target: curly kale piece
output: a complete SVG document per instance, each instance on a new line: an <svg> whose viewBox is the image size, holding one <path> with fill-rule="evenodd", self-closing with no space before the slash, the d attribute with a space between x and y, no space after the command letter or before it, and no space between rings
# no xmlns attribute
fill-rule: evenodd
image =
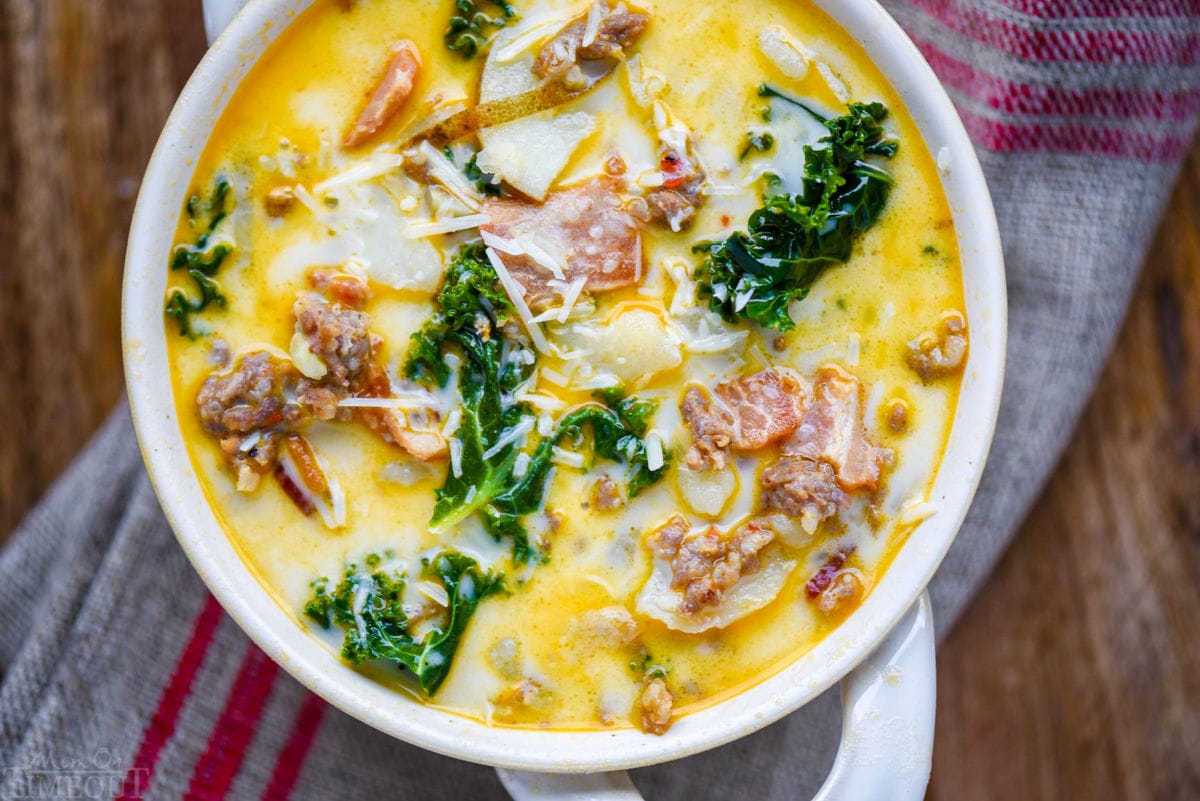
<svg viewBox="0 0 1200 801"><path fill-rule="evenodd" d="M495 271L480 247L465 247L455 256L446 272L436 300L439 312L425 322L421 329L412 335L404 371L412 379L422 383L444 386L449 378L449 370L442 355L446 343L457 343L476 352L481 360L492 359L494 350L500 346L492 333L509 320L514 312L510 301L500 284Z"/></svg>
<svg viewBox="0 0 1200 801"><path fill-rule="evenodd" d="M455 13L451 16L444 37L444 43L448 49L458 52L465 58L470 59L480 52L485 51L496 31L516 19L516 9L505 0L455 0ZM482 10L482 6L494 6L498 11L498 15L493 16Z"/></svg>
<svg viewBox="0 0 1200 801"><path fill-rule="evenodd" d="M214 303L224 307L227 301L214 277L231 250L229 243L216 239L216 229L231 211L233 199L230 184L223 176L217 175L211 196L206 200L197 194L190 196L186 204L190 227L201 232L194 244L180 244L174 249L170 266L171 271L183 270L191 278L199 293L199 298L190 297L180 286L170 292L164 308L164 314L177 322L180 335L194 338L196 333L192 325L192 317Z"/></svg>
<svg viewBox="0 0 1200 801"><path fill-rule="evenodd" d="M634 395L626 395L623 387L619 386L596 391L595 396L616 413L628 430L638 437L644 437L649 424L649 419L658 408L658 401L640 399Z"/></svg>
<svg viewBox="0 0 1200 801"><path fill-rule="evenodd" d="M522 478L493 500L493 506L500 511L513 514L526 514L537 510L541 503L552 462L554 446L567 437L578 447L582 443L585 426L592 429L593 450L596 455L614 462L628 465L627 484L629 496L633 498L665 476L669 454L664 454L664 464L656 470L649 469L646 443L642 437L645 431L645 419L630 425L617 410L596 405L578 408L565 416L550 435L539 443ZM645 402L635 401L639 417L645 411ZM632 429L640 425L642 432L641 436Z"/></svg>
<svg viewBox="0 0 1200 801"><path fill-rule="evenodd" d="M533 427L533 414L512 395L529 377L537 357L512 331L515 312L482 248L468 246L453 259L436 300L438 310L411 339L405 370L412 379L431 385L445 386L451 373L445 356L452 351L462 356L458 376L461 419L455 434L455 464L438 490L430 525L441 532L476 514L496 540L511 540L515 562L530 563L544 559L521 519L540 509L555 445L567 437L581 445L585 427L591 428L594 454L628 466L628 488L631 498L661 478L667 467L649 470L646 445L643 438L655 404L612 390L600 394L608 407L585 406L567 415L549 436L539 442L520 476L514 475L521 446Z"/></svg>
<svg viewBox="0 0 1200 801"><path fill-rule="evenodd" d="M324 628L338 627L344 630L342 657L354 664L375 660L390 660L410 671L425 694L433 696L447 676L463 634L479 603L487 596L505 591L502 576L480 570L474 560L460 553L442 552L424 562L423 574L441 581L446 590L450 605L443 620L419 640L411 636L408 617L402 605L405 576L378 570L368 573L351 564L338 584L332 587L323 579L313 582L314 595L303 611Z"/></svg>
<svg viewBox="0 0 1200 801"><path fill-rule="evenodd" d="M826 268L849 260L856 237L872 226L881 215L892 186L892 178L878 166L866 160L868 156L892 158L898 145L887 137L882 125L889 111L882 103L851 103L844 115L826 119L802 102L765 85L758 90L761 96L776 97L798 106L822 122L828 133L813 146L805 147L805 169L802 192L791 194L778 192L778 183L770 183L761 208L750 215L746 232L735 232L723 241L698 244L693 250L706 256L696 275L700 296L709 298L709 307L731 323L743 318L785 332L795 327L787 309L791 302L806 297L812 285Z"/></svg>

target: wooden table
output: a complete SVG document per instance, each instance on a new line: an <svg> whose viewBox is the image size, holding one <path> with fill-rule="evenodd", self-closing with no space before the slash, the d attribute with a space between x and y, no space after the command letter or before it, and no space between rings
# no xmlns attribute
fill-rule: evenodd
<svg viewBox="0 0 1200 801"><path fill-rule="evenodd" d="M1200 797L1200 388L1200 146L1188 160L1153 248L1117 348L1062 464L1010 552L941 651L938 743L930 798L952 801L983 799L1160 799L1174 801ZM0 396L0 417L9 427L0 449L0 538L5 537L108 412L123 390L118 336L119 288L125 238L140 177L167 111L204 48L198 0L0 0L0 317L7 335L0 339L0 364L13 381Z"/></svg>

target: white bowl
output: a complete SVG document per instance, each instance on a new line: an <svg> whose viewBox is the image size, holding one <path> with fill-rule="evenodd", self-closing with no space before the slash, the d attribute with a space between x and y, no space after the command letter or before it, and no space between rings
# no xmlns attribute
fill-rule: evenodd
<svg viewBox="0 0 1200 801"><path fill-rule="evenodd" d="M636 730L570 731L494 728L414 702L358 674L310 635L272 599L240 558L209 507L181 436L169 373L163 307L172 239L196 160L214 123L241 81L264 50L311 0L255 0L236 17L200 64L173 109L145 174L132 224L124 277L123 336L128 392L139 441L159 500L183 548L218 601L260 647L307 687L347 713L406 742L461 759L518 770L546 772L608 771L660 762L703 751L755 731L809 702L866 659L920 596L954 538L978 484L993 433L1003 378L1006 331L1006 294L1000 242L988 190L966 132L937 78L901 29L874 0L814 0L869 53L900 96L938 160L959 239L971 349L948 446L930 496L940 511L919 526L860 608L820 644L774 676L721 703L679 719L664 737L650 737ZM238 0L207 0L217 6Z"/></svg>

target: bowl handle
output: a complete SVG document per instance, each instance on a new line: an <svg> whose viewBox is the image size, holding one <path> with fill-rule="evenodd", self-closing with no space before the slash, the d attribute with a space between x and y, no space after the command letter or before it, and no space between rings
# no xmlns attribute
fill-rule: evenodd
<svg viewBox="0 0 1200 801"><path fill-rule="evenodd" d="M832 770L813 801L838 801L869 798L889 798L895 801L922 800L930 775L936 698L933 626L928 597L924 594L875 651L842 680L843 710L842 740ZM587 774L542 774L497 769L501 781L515 801L641 801L641 796L625 771ZM202 0L204 22L208 41L212 43L248 0Z"/></svg>
<svg viewBox="0 0 1200 801"><path fill-rule="evenodd" d="M242 7L246 4L247 0L202 0L203 19L207 38L210 44L214 42L219 35Z"/></svg>
<svg viewBox="0 0 1200 801"><path fill-rule="evenodd" d="M813 801L856 801L860 799L888 798L894 801L920 801L924 796L931 769L936 694L933 622L927 593L923 595L872 654L844 678L841 684L843 703L843 728L840 749L827 779ZM588 774L542 774L497 769L501 782L515 801L640 801L642 797L624 771Z"/></svg>

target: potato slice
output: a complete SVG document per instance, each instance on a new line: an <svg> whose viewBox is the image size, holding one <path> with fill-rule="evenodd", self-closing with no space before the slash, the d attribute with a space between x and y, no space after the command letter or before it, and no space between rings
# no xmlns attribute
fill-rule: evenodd
<svg viewBox="0 0 1200 801"><path fill-rule="evenodd" d="M543 200L555 180L565 167L579 144L595 130L596 122L592 115L582 112L559 114L547 111L479 131L484 146L476 160L481 170L503 180L524 194L535 200Z"/></svg>
<svg viewBox="0 0 1200 801"><path fill-rule="evenodd" d="M693 615L683 615L677 610L684 597L681 592L670 588L671 568L667 561L656 557L651 575L636 600L636 608L639 613L660 621L673 630L689 633L697 633L716 628L723 628L765 606L777 597L797 563L793 560L783 559L776 552L768 551L764 556L764 562L760 570L741 579L728 590L720 605L705 607Z"/></svg>
<svg viewBox="0 0 1200 801"><path fill-rule="evenodd" d="M675 477L678 489L686 504L696 513L713 518L719 516L737 491L738 481L736 471L728 466L724 469L715 469L696 471L681 468L675 471Z"/></svg>
<svg viewBox="0 0 1200 801"><path fill-rule="evenodd" d="M680 343L665 325L658 314L643 308L634 308L614 316L602 329L603 334L594 347L594 355L600 362L625 383L632 384L644 378L679 366L682 360Z"/></svg>

